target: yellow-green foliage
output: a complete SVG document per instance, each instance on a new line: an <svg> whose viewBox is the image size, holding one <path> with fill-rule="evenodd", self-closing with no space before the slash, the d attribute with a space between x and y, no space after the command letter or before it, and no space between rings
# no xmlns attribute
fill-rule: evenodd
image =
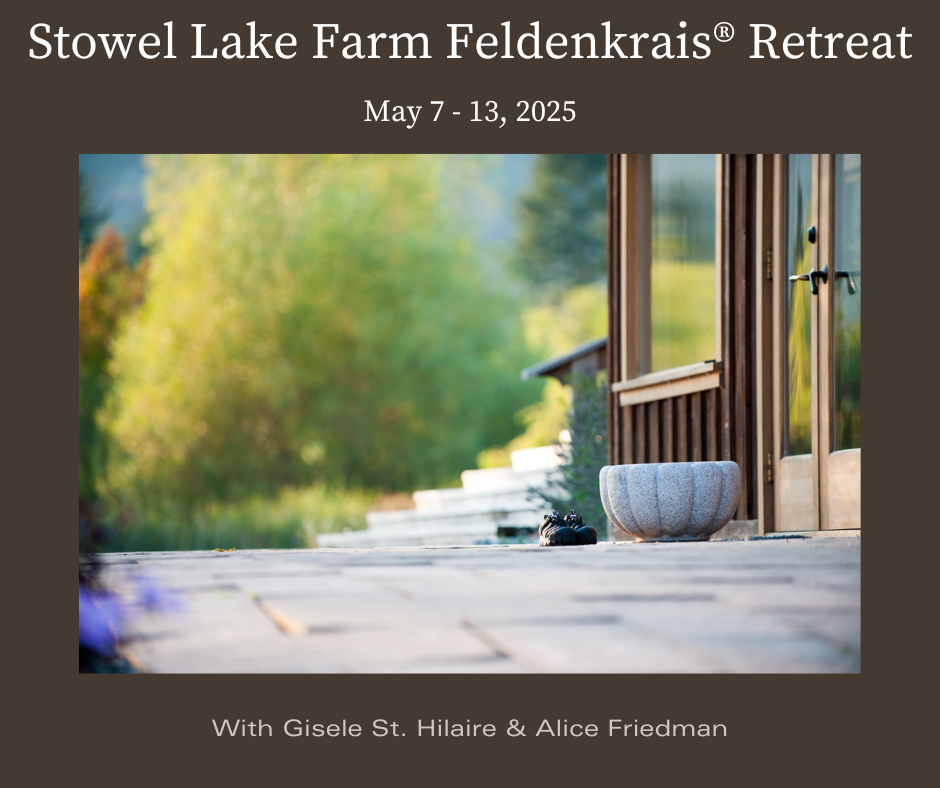
<svg viewBox="0 0 940 788"><path fill-rule="evenodd" d="M661 260L651 267L652 371L659 371L715 358L715 264L678 262Z"/></svg>
<svg viewBox="0 0 940 788"><path fill-rule="evenodd" d="M104 549L108 551L141 551L316 547L317 534L365 528L365 515L376 496L369 491L318 484L303 488L284 488L277 496L270 498L255 496L233 504L208 503L186 512L140 512L131 527L119 528Z"/></svg>
<svg viewBox="0 0 940 788"><path fill-rule="evenodd" d="M541 400L517 412L514 417L515 423L524 428L524 432L505 445L488 448L477 456L477 468L508 467L511 463L511 453L516 450L551 445L558 441L559 433L568 427L568 411L571 400L570 387L563 385L553 377L545 380Z"/></svg>
<svg viewBox="0 0 940 788"><path fill-rule="evenodd" d="M575 287L558 293L553 300L526 309L523 319L527 344L543 359L565 352L582 343L607 334L607 296L605 283L595 283ZM526 430L507 444L489 448L478 455L476 464L481 468L509 466L511 452L520 449L549 445L557 442L559 433L568 427L568 411L571 401L571 389L553 378L543 379L542 397L538 402L516 413L515 422Z"/></svg>
<svg viewBox="0 0 940 788"><path fill-rule="evenodd" d="M563 353L582 343L607 334L607 297L606 284L602 282L576 286L560 292L554 297L541 304L526 309L523 320L527 345L543 359Z"/></svg>
<svg viewBox="0 0 940 788"><path fill-rule="evenodd" d="M808 284L789 285L788 334L787 385L788 431L787 454L807 454L812 452L812 415L811 392L812 385L811 330L811 318L813 299ZM807 273L812 268L812 248L805 236L803 228L809 226L812 220L811 205L807 200L805 210L794 224L790 246L790 253L793 257L793 271L797 273Z"/></svg>
<svg viewBox="0 0 940 788"><path fill-rule="evenodd" d="M132 269L128 264L123 239L110 228L106 228L87 248L84 259L79 261L78 282L79 419L79 500L84 504L90 504L97 496L96 479L103 469L106 445L97 427L95 416L103 401L111 381L109 366L113 342L123 321L143 299L148 265L145 260ZM82 194L80 190L80 212Z"/></svg>
<svg viewBox="0 0 940 788"><path fill-rule="evenodd" d="M512 423L505 417L533 399L533 388L519 382L518 370L531 360L523 346L517 306L502 281L485 274L470 236L457 228L448 211L441 158L405 156L278 156L162 156L150 160L149 209L153 218L146 240L155 248L147 300L117 344L112 368L118 376L102 422L112 437L106 489L113 503L151 510L166 501L186 507L274 494L283 486L344 478L384 490L431 486L471 465L479 449L512 437Z"/></svg>

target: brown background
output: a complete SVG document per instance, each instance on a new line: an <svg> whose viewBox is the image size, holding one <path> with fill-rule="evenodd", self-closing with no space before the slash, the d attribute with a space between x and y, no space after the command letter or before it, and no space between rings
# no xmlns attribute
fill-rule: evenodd
<svg viewBox="0 0 940 788"><path fill-rule="evenodd" d="M736 784L848 784L865 775L909 784L910 757L936 727L923 707L934 662L931 561L936 555L935 458L936 260L936 16L925 3L821 3L746 3L630 4L581 1L569 4L487 2L407 4L231 2L216 8L201 3L33 3L2 12L5 148L3 277L5 469L6 744L30 783L220 783L417 784L592 783L675 784L679 779ZM77 676L74 649L74 336L74 272L75 157L78 152L192 151L415 152L543 152L625 149L668 151L861 151L866 155L865 240L868 266L883 283L866 297L865 658L862 676L381 677L377 676ZM543 32L595 32L609 19L615 32L670 32L709 32L722 20L736 26L732 43L710 42L712 57L698 60L448 60L448 21L498 33L509 18L517 36L539 19ZM751 60L749 23L773 23L780 32L896 33L906 25L912 60ZM38 21L73 32L159 32L173 19L177 60L29 60L29 28ZM338 23L345 32L426 32L433 60L311 59L315 23ZM542 718L598 723L605 732L607 719L725 723L727 739L555 739L531 736ZM206 23L213 34L244 30L250 20L263 32L293 32L301 44L293 61L192 61L191 23ZM521 100L576 100L575 123L469 123L470 100L497 100L505 115ZM325 721L399 720L407 738L288 739L278 732L289 717ZM492 740L417 738L416 719L493 721L501 734ZM365 98L427 106L417 127L363 122ZM272 739L215 738L212 718L268 720L276 730ZM511 717L526 723L529 737L509 740L502 733ZM430 100L447 100L441 123L429 123Z"/></svg>

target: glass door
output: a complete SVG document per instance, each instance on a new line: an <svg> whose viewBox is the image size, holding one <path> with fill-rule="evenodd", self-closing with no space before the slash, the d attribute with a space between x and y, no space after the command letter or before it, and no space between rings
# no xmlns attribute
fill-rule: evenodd
<svg viewBox="0 0 940 788"><path fill-rule="evenodd" d="M774 254L775 304L775 335L774 374L776 395L773 466L776 531L860 528L861 335L861 159L859 154L791 154L776 157L775 172L777 187Z"/></svg>

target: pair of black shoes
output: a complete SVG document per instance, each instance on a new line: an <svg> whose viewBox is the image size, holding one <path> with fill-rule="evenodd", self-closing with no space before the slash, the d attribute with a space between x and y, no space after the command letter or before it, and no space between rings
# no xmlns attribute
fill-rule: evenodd
<svg viewBox="0 0 940 788"><path fill-rule="evenodd" d="M546 515L539 529L540 546L557 546L588 545L597 544L597 531L592 527L584 524L582 517L573 510L563 518L557 511L552 511L551 515Z"/></svg>

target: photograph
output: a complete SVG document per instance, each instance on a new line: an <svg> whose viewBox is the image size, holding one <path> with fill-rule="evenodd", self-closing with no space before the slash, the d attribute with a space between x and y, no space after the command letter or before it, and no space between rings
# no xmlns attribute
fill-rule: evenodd
<svg viewBox="0 0 940 788"><path fill-rule="evenodd" d="M79 154L79 673L152 674L861 674L861 154L597 153ZM534 115L552 108L539 101L526 106Z"/></svg>

